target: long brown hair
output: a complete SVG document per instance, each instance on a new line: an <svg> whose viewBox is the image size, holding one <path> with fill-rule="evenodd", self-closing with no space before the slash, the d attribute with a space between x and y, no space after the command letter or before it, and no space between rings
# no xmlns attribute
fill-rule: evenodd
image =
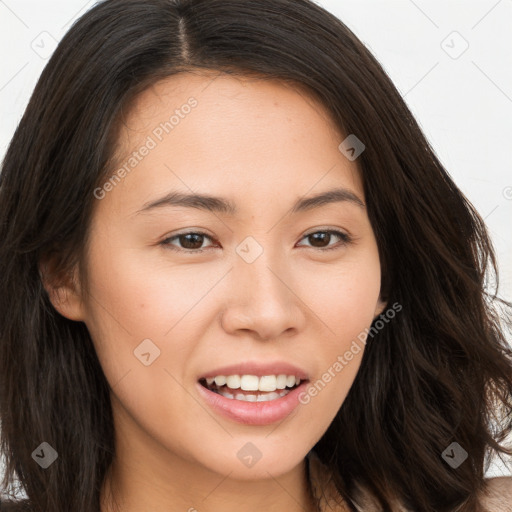
<svg viewBox="0 0 512 512"><path fill-rule="evenodd" d="M333 472L340 493L355 511L356 484L364 485L389 512L392 498L398 498L408 507L420 512L474 511L492 453L512 453L503 443L512 430L512 356L498 306L512 307L494 293L487 292L488 280L498 276L494 252L483 220L460 191L437 158L407 106L378 62L343 22L310 0L106 0L93 7L70 28L47 63L6 153L0 176L0 385L1 451L7 465L2 485L5 490L19 480L31 510L39 512L98 512L100 487L115 454L113 420L108 386L85 324L61 317L52 306L39 275L42 258L53 257L52 276L64 279L76 263L82 268L96 189L113 173L112 162L119 122L131 99L156 81L182 71L203 69L294 82L323 102L342 133L355 134L366 146L357 160L363 179L369 217L377 240L382 268L382 299L404 306L399 315L368 339L359 372L339 412L314 449ZM31 455L45 441L58 453L58 460L43 472ZM454 441L468 453L468 460L454 469L440 455Z"/></svg>

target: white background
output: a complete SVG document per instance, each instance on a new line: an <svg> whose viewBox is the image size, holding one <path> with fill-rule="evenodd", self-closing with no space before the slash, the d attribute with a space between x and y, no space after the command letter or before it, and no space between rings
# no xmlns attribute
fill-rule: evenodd
<svg viewBox="0 0 512 512"><path fill-rule="evenodd" d="M340 18L363 42L380 62L395 84L415 116L435 151L455 181L486 221L497 252L500 268L500 293L508 300L512 299L512 81L512 0L449 1L445 0L318 0L317 2ZM2 50L0 84L0 155L1 159L47 59L72 22L96 2L79 0L52 1L0 0L0 46ZM508 470L498 461L486 475L512 474L512 462Z"/></svg>

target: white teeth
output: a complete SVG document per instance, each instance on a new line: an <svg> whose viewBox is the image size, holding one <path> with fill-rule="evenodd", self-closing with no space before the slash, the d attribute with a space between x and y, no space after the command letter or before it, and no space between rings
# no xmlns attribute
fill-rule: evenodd
<svg viewBox="0 0 512 512"><path fill-rule="evenodd" d="M242 375L241 378L241 389L247 391L256 391L258 390L259 380L260 380L257 376L251 375Z"/></svg>
<svg viewBox="0 0 512 512"><path fill-rule="evenodd" d="M222 376L216 376L214 380L215 380L215 384L218 386L221 386L226 384L226 377L221 375Z"/></svg>
<svg viewBox="0 0 512 512"><path fill-rule="evenodd" d="M280 374L282 375L278 375L276 381L276 388L279 389L283 389L286 387L287 377L286 375Z"/></svg>
<svg viewBox="0 0 512 512"><path fill-rule="evenodd" d="M283 395L279 395L279 394L275 392L271 392L263 396L262 394L261 394L257 396L257 400L258 402L267 401L271 401L281 397L279 396L285 396Z"/></svg>
<svg viewBox="0 0 512 512"><path fill-rule="evenodd" d="M239 389L241 386L241 379L239 375L231 375L226 378L226 384L229 388L234 389Z"/></svg>
<svg viewBox="0 0 512 512"><path fill-rule="evenodd" d="M299 378L293 375L286 375L282 374L278 375L268 375L260 377L253 375L231 375L227 376L221 375L205 379L209 387L214 383L219 387L226 385L229 389L241 389L245 391L254 391L271 392L293 387L301 382Z"/></svg>
<svg viewBox="0 0 512 512"><path fill-rule="evenodd" d="M229 399L234 399L242 401L257 402L272 401L282 397L288 394L291 390L284 390L278 393L274 392L269 393L265 394L255 395L247 395L240 393L238 393L235 395L223 390L217 390L216 392Z"/></svg>
<svg viewBox="0 0 512 512"><path fill-rule="evenodd" d="M277 379L276 377L271 375L272 376L262 376L259 380L258 389L261 391L272 392L276 390L277 386ZM294 381L295 383L295 379L294 377Z"/></svg>

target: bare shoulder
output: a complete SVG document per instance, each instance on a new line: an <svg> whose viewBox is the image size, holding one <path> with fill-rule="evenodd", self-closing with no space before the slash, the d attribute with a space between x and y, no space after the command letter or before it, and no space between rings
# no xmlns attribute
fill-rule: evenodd
<svg viewBox="0 0 512 512"><path fill-rule="evenodd" d="M481 494L480 499L481 503L486 511L493 512L512 512L512 476L503 476L485 479L485 486Z"/></svg>

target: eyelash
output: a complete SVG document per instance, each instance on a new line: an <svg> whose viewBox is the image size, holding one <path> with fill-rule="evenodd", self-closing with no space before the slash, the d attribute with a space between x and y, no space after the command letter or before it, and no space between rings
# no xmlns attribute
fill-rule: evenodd
<svg viewBox="0 0 512 512"><path fill-rule="evenodd" d="M200 231L191 231L187 232L183 232L166 239L159 243L166 248L174 251L186 253L201 253L213 247L209 247L202 249L189 249L177 248L171 245L170 242L180 237L192 234L203 236L211 240L214 240L208 234ZM318 233L324 233L340 237L342 241L340 245L335 245L334 247L318 248L312 247L312 248L322 252L339 249L349 244L353 241L352 237L342 231L334 230L318 230L304 235L303 239Z"/></svg>

